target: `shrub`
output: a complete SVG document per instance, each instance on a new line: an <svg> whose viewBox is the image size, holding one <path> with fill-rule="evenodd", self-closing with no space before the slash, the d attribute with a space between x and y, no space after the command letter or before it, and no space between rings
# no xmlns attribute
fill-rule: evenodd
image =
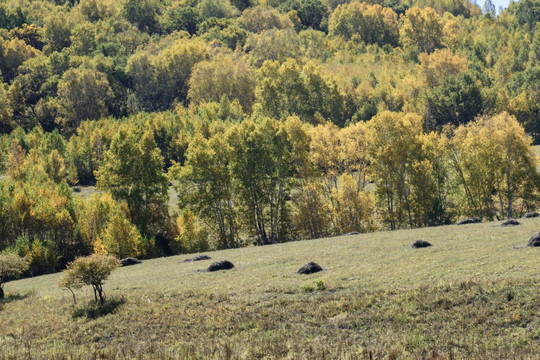
<svg viewBox="0 0 540 360"><path fill-rule="evenodd" d="M69 290L80 288L85 285L92 285L94 293L94 299L97 304L99 299L99 303L104 304L105 300L105 294L103 288L103 283L109 276L120 264L119 260L112 256L106 255L95 254L87 257L81 257L70 263L64 272L65 274L59 284L62 287L68 288Z"/></svg>
<svg viewBox="0 0 540 360"><path fill-rule="evenodd" d="M27 261L19 256L13 253L6 253L0 255L0 299L4 298L3 286L5 282L16 279L21 276L22 273L28 270L29 265Z"/></svg>
<svg viewBox="0 0 540 360"><path fill-rule="evenodd" d="M319 278L313 283L308 283L303 285L302 288L304 292L310 293L316 291L322 291L326 289L326 286L323 279Z"/></svg>

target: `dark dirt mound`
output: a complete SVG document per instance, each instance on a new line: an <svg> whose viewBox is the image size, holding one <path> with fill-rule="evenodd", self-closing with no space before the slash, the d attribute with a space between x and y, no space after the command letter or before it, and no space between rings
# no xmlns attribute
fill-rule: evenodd
<svg viewBox="0 0 540 360"><path fill-rule="evenodd" d="M473 217L469 218L468 218L460 220L457 224L458 225L473 224L477 223L481 223L483 221L479 218Z"/></svg>
<svg viewBox="0 0 540 360"><path fill-rule="evenodd" d="M234 266L230 261L224 260L222 261L220 261L212 263L208 268L207 271L211 272L215 271L224 270L228 270L234 268Z"/></svg>
<svg viewBox="0 0 540 360"><path fill-rule="evenodd" d="M540 214L537 212L531 212L527 213L522 217L527 218L535 218L540 216Z"/></svg>
<svg viewBox="0 0 540 360"><path fill-rule="evenodd" d="M529 241L527 245L529 247L540 247L540 232L539 232L535 234L534 234Z"/></svg>
<svg viewBox="0 0 540 360"><path fill-rule="evenodd" d="M323 269L317 264L313 262L309 262L300 268L297 272L297 273L302 274L310 274L322 271Z"/></svg>
<svg viewBox="0 0 540 360"><path fill-rule="evenodd" d="M193 258L184 260L184 262L193 262L207 260L211 259L211 257L207 255L199 255Z"/></svg>
<svg viewBox="0 0 540 360"><path fill-rule="evenodd" d="M120 261L123 267L124 266L129 266L138 264L142 263L142 261L135 258L129 257L121 260Z"/></svg>
<svg viewBox="0 0 540 360"><path fill-rule="evenodd" d="M509 219L505 221L500 225L504 227L509 226L516 226L521 224L516 220L514 219Z"/></svg>
<svg viewBox="0 0 540 360"><path fill-rule="evenodd" d="M418 240L414 242L412 246L413 249L424 248L432 246L432 244L424 240Z"/></svg>

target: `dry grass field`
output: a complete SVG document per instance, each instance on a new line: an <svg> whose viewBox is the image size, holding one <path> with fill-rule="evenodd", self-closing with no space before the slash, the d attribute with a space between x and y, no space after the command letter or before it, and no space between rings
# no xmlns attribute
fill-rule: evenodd
<svg viewBox="0 0 540 360"><path fill-rule="evenodd" d="M540 352L540 248L513 248L525 244L540 227L540 219L523 219L520 226L506 228L490 223L373 233L214 252L209 253L213 260L184 264L187 255L148 260L139 265L117 269L104 287L109 297L123 297L126 301L114 313L92 320L72 318L73 306L71 294L57 286L61 273L6 283L7 300L0 309L0 358L75 359L98 358L201 359L538 359ZM229 259L237 266L232 270L212 273L198 272L213 261ZM297 275L295 270L309 261L315 261L324 268L323 272L310 275ZM417 239L429 240L434 247L412 250L410 245ZM92 299L90 287L77 292L80 304Z"/></svg>

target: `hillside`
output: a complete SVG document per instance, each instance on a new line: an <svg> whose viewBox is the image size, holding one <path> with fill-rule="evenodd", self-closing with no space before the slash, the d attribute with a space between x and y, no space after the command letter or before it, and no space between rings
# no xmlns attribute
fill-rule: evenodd
<svg viewBox="0 0 540 360"><path fill-rule="evenodd" d="M520 227L504 228L492 223L383 232L212 252L207 253L215 260L228 259L236 265L235 270L212 273L195 272L208 266L210 262L182 263L187 255L148 260L139 265L118 269L104 286L108 296L124 296L126 301L115 313L94 320L72 319L72 295L56 286L61 274L48 275L6 283L7 302L0 311L0 358L192 358L225 359L283 358L296 359L384 359L430 358L443 359L534 359L540 351L539 248L513 248L524 245L540 224L539 219L523 219ZM299 275L294 272L309 260L321 264L325 271L312 275ZM429 240L434 247L416 250L410 249L412 242L419 239ZM78 292L79 302L91 299L91 289L84 288Z"/></svg>

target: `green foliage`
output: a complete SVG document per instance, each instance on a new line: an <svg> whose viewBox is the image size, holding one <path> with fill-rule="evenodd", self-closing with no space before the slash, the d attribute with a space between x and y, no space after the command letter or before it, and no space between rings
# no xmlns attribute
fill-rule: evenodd
<svg viewBox="0 0 540 360"><path fill-rule="evenodd" d="M289 58L296 58L299 54L299 46L300 46L296 32L292 29L286 28L282 30L276 29L265 30L258 34L253 34L247 38L245 47L248 51L253 64L260 68L266 60L282 62Z"/></svg>
<svg viewBox="0 0 540 360"><path fill-rule="evenodd" d="M59 281L59 286L62 287L74 289L78 289L86 285L90 285L93 287L94 295L94 299L97 304L98 300L102 306L105 302L105 294L103 290L103 285L114 269L115 269L120 265L118 260L114 257L107 255L102 255L96 254L86 257L81 257L70 263L64 273L64 277Z"/></svg>
<svg viewBox="0 0 540 360"><path fill-rule="evenodd" d="M182 252L193 253L208 251L210 247L209 240L209 233L196 218L194 214L190 210L186 210L177 218L176 225L178 234L174 240L172 247L173 253L177 254Z"/></svg>
<svg viewBox="0 0 540 360"><path fill-rule="evenodd" d="M221 133L207 140L197 136L195 141L191 143L186 156L186 167L174 167L171 172L179 182L178 191L180 195L180 203L187 205L203 217L207 222L211 224L217 238L216 245L218 249L235 247L238 243L238 210L233 201L233 175L230 170L230 159L232 155L232 149L224 140Z"/></svg>
<svg viewBox="0 0 540 360"><path fill-rule="evenodd" d="M306 137L298 118L293 117L281 122L267 118L260 119L257 123L253 121L245 121L229 133L229 143L232 149L231 170L237 182L239 199L244 207L244 218L256 237L256 243L262 245L279 242L285 240L278 237L280 233L281 219L287 206L285 198L292 188L296 181L295 176L301 168L303 161L306 157L307 148L305 145Z"/></svg>
<svg viewBox="0 0 540 360"><path fill-rule="evenodd" d="M297 14L303 25L307 28L312 28L316 30L327 30L327 20L326 18L328 9L324 2L320 0L302 0L297 9Z"/></svg>
<svg viewBox="0 0 540 360"><path fill-rule="evenodd" d="M26 259L22 258L16 254L12 253L2 253L0 256L0 299L4 299L4 294L3 287L6 282L17 279L30 267Z"/></svg>
<svg viewBox="0 0 540 360"><path fill-rule="evenodd" d="M76 257L95 252L146 257L180 252L237 247L255 242L260 244L390 228L447 224L460 216L475 214L489 218L506 217L536 207L538 194L535 160L526 150L529 139L540 142L540 33L536 31L538 0L522 0L496 15L490 0L482 13L479 5L468 0L371 0L366 2L343 0L183 0L174 2L150 0L60 0L35 2L7 0L0 4L0 251L17 246L17 239L27 237L25 251L34 274L60 269ZM519 169L506 164L503 155L519 165ZM175 191L170 198L167 190L174 185ZM502 128L514 135L504 137Z"/></svg>
<svg viewBox="0 0 540 360"><path fill-rule="evenodd" d="M252 69L247 65L243 59L236 54L228 56L221 56L209 61L204 61L197 64L194 69L190 81L190 85L189 98L196 104L211 101L218 102L225 96L229 101L238 100L244 111L250 114L255 98L255 75Z"/></svg>
<svg viewBox="0 0 540 360"><path fill-rule="evenodd" d="M445 202L445 185L446 175L443 161L444 157L444 139L437 139L437 135L427 135L422 132L422 118L416 115L384 112L374 117L369 123L369 154L373 162L372 170L377 179L377 187L376 192L380 210L383 214L384 221L393 229L407 226L411 227L422 226L436 219L429 219L429 209L434 209L439 204ZM438 214L438 218L443 219L442 214Z"/></svg>
<svg viewBox="0 0 540 360"><path fill-rule="evenodd" d="M443 25L440 16L431 8L421 9L417 7L412 8L407 10L403 19L403 24L400 29L400 41L405 46L416 46L420 52L432 53L435 49L442 47L444 34L443 33Z"/></svg>
<svg viewBox="0 0 540 360"><path fill-rule="evenodd" d="M165 27L169 32L176 31L186 31L192 35L196 33L198 25L201 22L199 10L197 8L189 6L178 6L169 8L164 15L164 19Z"/></svg>
<svg viewBox="0 0 540 360"><path fill-rule="evenodd" d="M302 286L303 291L307 293L311 293L315 291L322 291L326 290L326 286L324 280L320 278L313 283L307 283Z"/></svg>
<svg viewBox="0 0 540 360"><path fill-rule="evenodd" d="M225 18L234 16L238 10L233 6L231 4L229 0L200 0L198 7L199 7L201 16L206 19L211 18Z"/></svg>
<svg viewBox="0 0 540 360"><path fill-rule="evenodd" d="M256 6L246 9L238 20L239 25L249 31L254 33L258 33L272 29L284 29L293 27L291 20L285 15L281 14L275 9L271 7Z"/></svg>
<svg viewBox="0 0 540 360"><path fill-rule="evenodd" d="M263 79L258 85L256 92L257 101L256 111L261 114L279 119L291 115L298 115L304 122L316 123L322 119L328 119L342 126L345 109L344 96L334 80L322 74L321 70L312 63L308 63L301 69L297 62L291 59L280 65L276 62L265 62L260 71L259 76Z"/></svg>
<svg viewBox="0 0 540 360"><path fill-rule="evenodd" d="M177 40L169 47L154 56L144 52L140 52L132 56L127 63L126 72L132 81L137 104L136 111L145 110L163 110L168 108L174 101L181 102L185 101L187 96L189 80L195 64L208 58L208 49L206 44L200 39L192 40Z"/></svg>
<svg viewBox="0 0 540 360"><path fill-rule="evenodd" d="M107 105L114 96L110 87L106 75L98 71L84 68L78 69L71 69L66 72L58 84L58 107L59 117L57 121L61 124L63 132L69 135L73 134L82 120L93 120L98 119L108 114L108 110Z"/></svg>
<svg viewBox="0 0 540 360"><path fill-rule="evenodd" d="M540 20L540 1L536 0L523 0L513 4L511 8L515 15L515 20L520 26L527 25L531 31L535 31L536 25Z"/></svg>
<svg viewBox="0 0 540 360"><path fill-rule="evenodd" d="M343 37L347 39L358 39L367 44L372 44L376 43L380 45L389 44L395 46L398 41L398 27L397 14L388 8L384 8L379 5L371 5L354 1L348 4L339 6L333 13L329 23L329 30L330 34Z"/></svg>
<svg viewBox="0 0 540 360"><path fill-rule="evenodd" d="M53 244L49 242L44 245L39 239L35 238L32 242L28 237L19 237L10 249L26 260L28 264L27 270L29 271L30 275L35 276L55 272L58 268L58 256Z"/></svg>
<svg viewBox="0 0 540 360"><path fill-rule="evenodd" d="M142 234L147 235L151 233L152 219L152 213L165 204L165 199L168 193L167 180L163 173L163 159L159 150L156 145L153 135L149 130L140 136L136 133L122 127L112 141L109 150L105 153L103 165L95 172L98 188L110 191L114 198L126 202L132 222L137 225Z"/></svg>
<svg viewBox="0 0 540 360"><path fill-rule="evenodd" d="M463 187L467 213L486 219L501 218L512 218L515 214L516 209L520 209L520 213L535 208L538 200L535 194L539 183L537 170L538 158L530 149L531 140L513 117L507 113L503 113L497 116L482 118L466 126L462 126L457 129L452 144L452 162L458 176L457 180Z"/></svg>
<svg viewBox="0 0 540 360"><path fill-rule="evenodd" d="M484 100L480 88L474 78L469 74L464 74L459 76L451 76L444 79L441 85L430 90L426 94L426 106L427 110L426 119L426 123L429 128L440 128L447 124L458 125L467 123L473 120L477 115L481 114L484 108Z"/></svg>
<svg viewBox="0 0 540 360"><path fill-rule="evenodd" d="M138 27L139 31L145 31L151 33L159 31L159 26L157 18L158 13L157 4L152 0L127 0L123 5L122 13L129 22Z"/></svg>

